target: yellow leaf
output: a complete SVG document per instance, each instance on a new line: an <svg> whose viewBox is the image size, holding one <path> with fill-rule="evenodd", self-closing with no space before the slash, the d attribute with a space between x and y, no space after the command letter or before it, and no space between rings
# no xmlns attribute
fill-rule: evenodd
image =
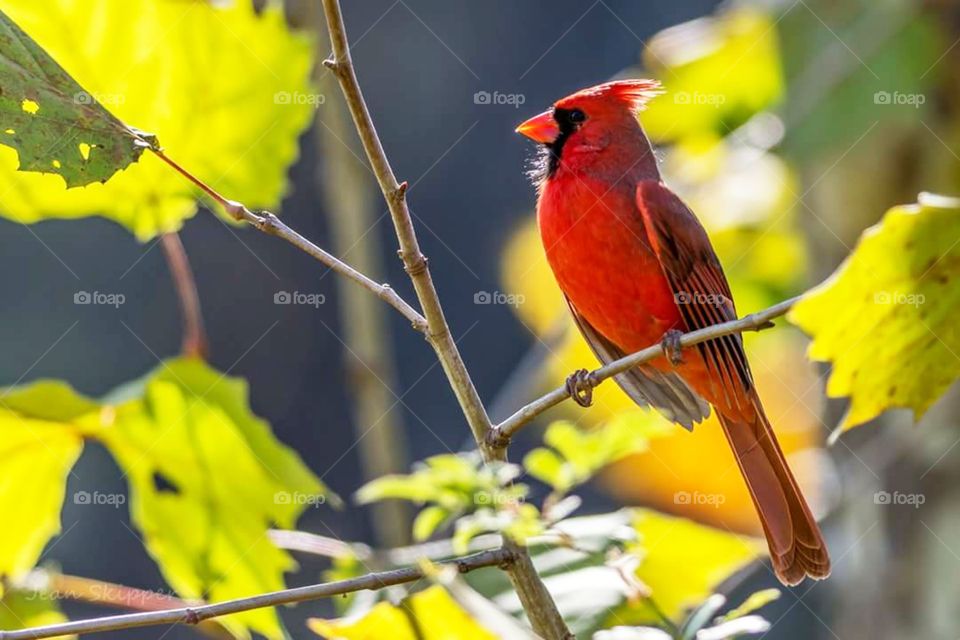
<svg viewBox="0 0 960 640"><path fill-rule="evenodd" d="M0 602L0 629L13 630L30 628L66 622L68 618L60 611L55 599L49 595L30 592L21 592L7 591ZM76 639L75 635L57 636L52 640L61 640Z"/></svg>
<svg viewBox="0 0 960 640"><path fill-rule="evenodd" d="M433 586L408 598L399 607L384 602L376 605L359 620L333 620L311 619L308 624L311 630L329 640L382 640L386 638L393 640L496 640L495 636L470 617L441 586Z"/></svg>
<svg viewBox="0 0 960 640"><path fill-rule="evenodd" d="M813 338L808 354L815 360L833 362L826 392L832 397L850 397L850 408L839 429L845 430L868 421L890 408L910 408L918 420L960 374L960 333L955 315L960 296L955 284L960 271L960 200L922 193L917 204L893 207L879 224L865 231L853 252L830 278L805 296L788 317Z"/></svg>
<svg viewBox="0 0 960 640"><path fill-rule="evenodd" d="M778 101L784 88L777 32L771 16L754 8L738 6L713 17L700 18L662 31L653 38L644 52L644 64L661 80L667 93L651 102L640 117L652 140L666 142L704 133L726 134L744 122L751 116Z"/></svg>
<svg viewBox="0 0 960 640"><path fill-rule="evenodd" d="M765 546L762 542L698 524L686 519L667 516L647 509L637 509L634 526L640 537L630 550L642 559L635 573L639 580L650 588L653 601L669 617L679 623L686 610L699 604L713 593L719 584L763 554ZM617 611L613 619L619 624L626 622L635 624L655 620L647 605L642 600L635 604L627 604Z"/></svg>
<svg viewBox="0 0 960 640"><path fill-rule="evenodd" d="M99 407L62 383L43 380L24 387L5 390L0 399L0 509L4 523L0 537L0 574L15 578L23 575L34 567L48 541L61 530L60 513L65 495L67 475L83 449L82 429L77 424L84 416L98 412Z"/></svg>
<svg viewBox="0 0 960 640"><path fill-rule="evenodd" d="M117 407L115 424L98 434L127 476L131 489L130 509L133 522L143 532L145 545L169 584L184 598L217 601L284 589L283 573L297 567L291 555L273 545L267 534L271 527L293 528L301 512L330 498L324 487L294 452L276 441L267 423L250 413L245 382L220 374L194 358L167 361L145 381L144 394ZM249 628L271 639L283 637L274 609L259 609L224 618L223 623L238 636L250 638Z"/></svg>
<svg viewBox="0 0 960 640"><path fill-rule="evenodd" d="M287 32L281 10L273 6L257 17L250 2L219 3L169 0L44 0L8 0L3 9L87 90L75 100L96 99L126 124L158 134L167 153L218 190L253 207L276 207L286 188L285 170L297 156L297 137L309 121L315 103L322 101L310 88L311 44ZM15 150L0 146L1 214L26 224L49 218L77 218L100 214L124 225L142 240L177 228L196 211L194 188L150 152L105 183L66 191L62 178L53 174L26 174L15 172L18 162ZM65 154L84 142L82 137L66 137L60 142Z"/></svg>

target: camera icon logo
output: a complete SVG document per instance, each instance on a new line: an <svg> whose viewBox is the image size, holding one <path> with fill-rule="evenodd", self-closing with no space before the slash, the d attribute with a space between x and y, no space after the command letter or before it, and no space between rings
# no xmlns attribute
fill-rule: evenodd
<svg viewBox="0 0 960 640"><path fill-rule="evenodd" d="M84 105L89 105L94 103L95 101L93 97L89 92L85 91L81 91L74 94L74 100L75 104Z"/></svg>
<svg viewBox="0 0 960 640"><path fill-rule="evenodd" d="M692 99L690 93L685 91L681 91L674 94L674 100L675 104L680 104L684 105L687 104L691 104Z"/></svg>
<svg viewBox="0 0 960 640"><path fill-rule="evenodd" d="M292 500L292 497L290 493L285 491L280 491L275 493L274 498L274 504L291 504Z"/></svg>
<svg viewBox="0 0 960 640"><path fill-rule="evenodd" d="M874 95L874 103L880 105L889 105L892 101L892 97L890 92L886 91L877 91Z"/></svg>
<svg viewBox="0 0 960 640"><path fill-rule="evenodd" d="M680 505L684 505L691 504L692 498L690 492L684 491L679 491L674 493L674 503Z"/></svg>
<svg viewBox="0 0 960 640"><path fill-rule="evenodd" d="M492 303L492 295L488 292L484 291L480 291L474 294L474 303L477 304L487 305Z"/></svg>
<svg viewBox="0 0 960 640"><path fill-rule="evenodd" d="M486 105L491 104L492 100L492 96L490 92L486 91L479 91L474 94L474 103L480 105Z"/></svg>
<svg viewBox="0 0 960 640"><path fill-rule="evenodd" d="M87 305L92 303L92 297L90 293L85 291L79 291L74 294L73 301L74 299L74 304Z"/></svg>
<svg viewBox="0 0 960 640"><path fill-rule="evenodd" d="M880 505L887 505L892 503L892 497L890 493L886 491L877 491L874 495L874 503Z"/></svg>
<svg viewBox="0 0 960 640"><path fill-rule="evenodd" d="M288 105L292 103L292 97L291 92L281 91L274 94L274 103L281 105Z"/></svg>
<svg viewBox="0 0 960 640"><path fill-rule="evenodd" d="M288 292L285 291L275 292L274 299L274 304L287 305L292 304L292 295Z"/></svg>
<svg viewBox="0 0 960 640"><path fill-rule="evenodd" d="M73 499L74 503L78 505L87 505L91 504L91 494L86 491L79 491L74 493Z"/></svg>

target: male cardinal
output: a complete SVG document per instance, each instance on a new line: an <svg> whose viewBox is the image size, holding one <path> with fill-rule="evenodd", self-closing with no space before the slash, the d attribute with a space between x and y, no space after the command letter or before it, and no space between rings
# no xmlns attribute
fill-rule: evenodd
<svg viewBox="0 0 960 640"><path fill-rule="evenodd" d="M819 580L830 575L830 562L823 537L786 462L758 396L739 334L713 339L681 354L677 340L679 334L737 318L729 286L706 232L692 211L661 180L655 155L636 117L647 101L662 92L653 80L627 80L606 83L579 91L555 103L551 109L522 123L516 131L543 145L537 213L541 237L549 263L580 330L599 359L607 363L662 340L664 356L615 377L620 386L639 405L650 406L688 429L708 416L711 404L717 413L761 520L776 575L786 586L800 583L806 575ZM592 381L579 377L567 381L575 398L587 391Z"/></svg>

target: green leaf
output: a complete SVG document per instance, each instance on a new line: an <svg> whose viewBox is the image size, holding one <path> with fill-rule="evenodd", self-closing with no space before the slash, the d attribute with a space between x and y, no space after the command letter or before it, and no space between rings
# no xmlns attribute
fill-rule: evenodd
<svg viewBox="0 0 960 640"><path fill-rule="evenodd" d="M743 617L756 611L770 603L778 600L781 594L780 590L776 588L769 588L752 593L737 607L730 611L721 618L722 621L728 621Z"/></svg>
<svg viewBox="0 0 960 640"><path fill-rule="evenodd" d="M0 96L0 143L18 150L20 170L60 174L68 187L76 187L99 181L103 182L138 159L145 149L156 143L155 139L127 127L101 105L4 13L0 11Z"/></svg>
<svg viewBox="0 0 960 640"><path fill-rule="evenodd" d="M34 567L48 541L61 531L60 515L65 495L67 475L83 449L83 422L98 419L99 406L78 394L62 382L42 381L22 387L4 390L0 397L0 513L4 514L3 534L0 538L0 574L15 578L23 575Z"/></svg>
<svg viewBox="0 0 960 640"><path fill-rule="evenodd" d="M644 63L663 83L667 94L652 101L641 115L641 120L652 138L660 143L704 135L725 135L780 99L784 88L777 32L773 18L765 12L743 5L737 5L732 9L718 12L716 16L701 18L666 29L652 38L644 53Z"/></svg>
<svg viewBox="0 0 960 640"><path fill-rule="evenodd" d="M393 640L495 640L496 636L482 626L479 621L475 620L440 586L433 586L406 599L398 607L388 603L379 603L368 613L360 619L330 620L311 619L308 626L321 637L341 640L368 640L386 638Z"/></svg>
<svg viewBox="0 0 960 640"><path fill-rule="evenodd" d="M444 508L437 506L430 506L420 511L413 524L413 537L415 541L422 541L426 540L450 517L450 513Z"/></svg>
<svg viewBox="0 0 960 640"><path fill-rule="evenodd" d="M44 0L6 0L4 10L76 79L84 89L123 121L159 133L168 155L223 193L253 208L276 208L287 187L286 171L298 154L298 139L323 99L309 84L313 46L306 37L296 36L287 29L279 3L272 3L259 17L250 2L178 2L167 0ZM105 184L94 183L82 189L67 191L58 176L16 173L17 159L14 150L0 147L0 182L11 187L4 197L0 214L20 222L31 223L50 218L75 219L99 214L122 224L143 241L162 232L176 231L197 209L195 187L150 153Z"/></svg>
<svg viewBox="0 0 960 640"><path fill-rule="evenodd" d="M99 435L130 479L132 520L143 531L145 544L166 578L182 597L217 601L284 588L283 573L296 567L292 557L272 544L266 534L273 525L292 529L303 510L334 498L293 451L276 441L267 424L249 411L247 385L241 380L227 377L195 359L178 359L165 362L145 383L143 397L117 406L115 423ZM239 614L226 619L224 624L242 637L249 637L248 628L273 639L282 637L276 614L271 608Z"/></svg>
<svg viewBox="0 0 960 640"><path fill-rule="evenodd" d="M644 420L642 414L631 412L614 417L598 429L586 431L567 421L555 421L546 430L544 440L553 450L541 448L532 450L524 459L524 466L528 473L551 486L559 493L565 493L574 487L587 481L598 471L610 464L631 455L645 451L651 438L672 432L668 426L659 421Z"/></svg>
<svg viewBox="0 0 960 640"><path fill-rule="evenodd" d="M8 590L0 601L0 629L9 630L15 630L62 623L67 621L67 617L60 611L54 598L48 595L29 592ZM66 640L77 636L56 636L55 640Z"/></svg>
<svg viewBox="0 0 960 640"><path fill-rule="evenodd" d="M815 360L833 362L826 393L832 397L850 397L850 408L840 427L841 431L866 422L891 407L909 408L918 420L960 374L960 334L957 330L956 310L960 301L960 289L955 285L960 272L960 248L955 241L960 235L960 200L921 193L918 204L895 207L877 225L865 231L853 253L828 280L807 294L791 311L789 318L813 338L808 354Z"/></svg>

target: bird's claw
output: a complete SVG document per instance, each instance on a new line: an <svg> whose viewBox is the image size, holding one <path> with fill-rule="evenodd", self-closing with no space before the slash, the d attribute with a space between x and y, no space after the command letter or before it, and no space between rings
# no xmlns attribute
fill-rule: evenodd
<svg viewBox="0 0 960 640"><path fill-rule="evenodd" d="M592 394L595 383L589 371L585 369L579 369L566 378L565 387L570 396L576 403L585 408L592 405Z"/></svg>
<svg viewBox="0 0 960 640"><path fill-rule="evenodd" d="M673 366L683 363L682 352L682 346L680 340L684 332L672 328L665 333L661 341L661 347L665 355Z"/></svg>

